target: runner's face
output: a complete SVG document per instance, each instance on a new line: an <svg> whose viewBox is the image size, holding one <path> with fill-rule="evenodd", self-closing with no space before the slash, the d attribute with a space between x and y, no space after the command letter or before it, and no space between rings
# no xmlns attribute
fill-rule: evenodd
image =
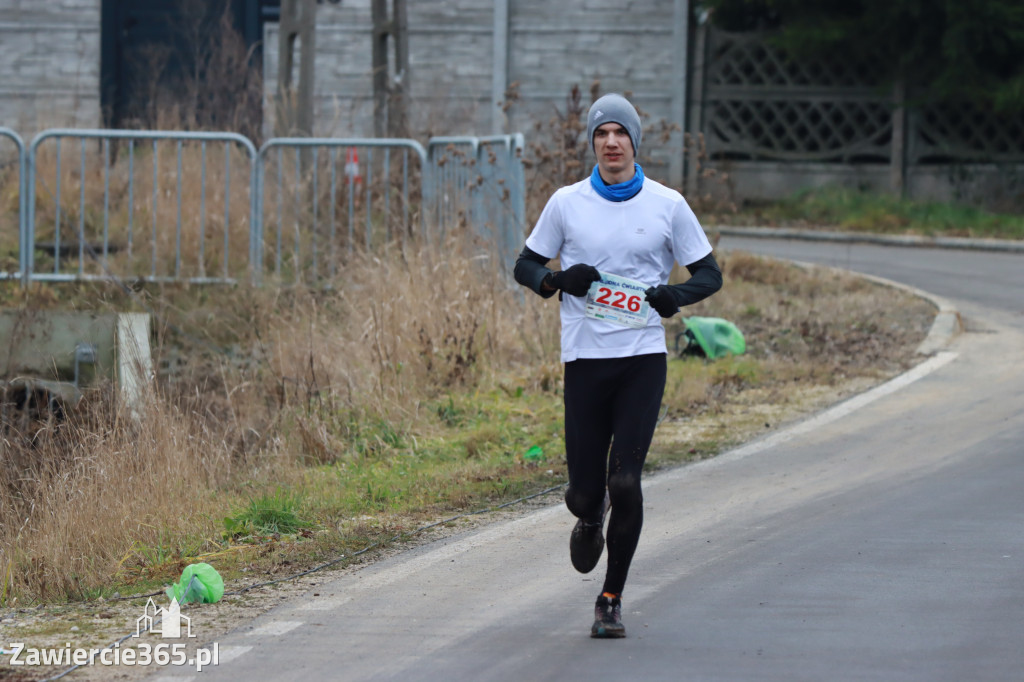
<svg viewBox="0 0 1024 682"><path fill-rule="evenodd" d="M594 148L598 163L599 171L603 179L610 184L615 184L627 181L633 177L635 170L633 165L635 154L629 134L621 124L610 122L600 126L595 130L593 140Z"/></svg>

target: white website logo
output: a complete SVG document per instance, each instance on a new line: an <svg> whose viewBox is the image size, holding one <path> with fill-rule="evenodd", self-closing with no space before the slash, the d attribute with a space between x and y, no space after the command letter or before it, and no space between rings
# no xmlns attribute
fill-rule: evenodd
<svg viewBox="0 0 1024 682"><path fill-rule="evenodd" d="M184 642L159 642L154 644L144 641L121 648L122 639L105 648L74 648L67 642L64 647L50 648L28 648L24 642L11 642L8 649L0 648L0 653L11 655L8 664L12 666L84 666L88 665L115 666L146 666L153 664L160 666L194 666L195 672L201 672L207 666L219 664L219 642L214 642L211 646L195 649L193 656L189 656L188 645ZM158 634L163 638L194 638L191 629L191 619L181 614L179 604L175 598L166 608L158 607L151 597L145 606L143 615L136 620L136 631L133 637L140 638L147 632Z"/></svg>
<svg viewBox="0 0 1024 682"><path fill-rule="evenodd" d="M150 596L144 610L143 615L138 618L135 637L141 637L142 633L148 631L156 634L160 634L162 638L182 638L182 621L184 621L186 637L191 638L195 637L191 631L191 618L180 613L180 605L175 597L167 608L157 606Z"/></svg>

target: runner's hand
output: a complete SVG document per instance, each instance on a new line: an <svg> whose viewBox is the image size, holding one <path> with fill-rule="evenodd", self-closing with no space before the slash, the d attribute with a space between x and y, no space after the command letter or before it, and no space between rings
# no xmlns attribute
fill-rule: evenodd
<svg viewBox="0 0 1024 682"><path fill-rule="evenodd" d="M597 269L593 266L581 263L572 266L566 270L551 273L548 281L551 286L570 295L581 297L586 295L592 283L601 279Z"/></svg>
<svg viewBox="0 0 1024 682"><path fill-rule="evenodd" d="M645 299L659 314L663 318L669 318L679 312L679 307L671 288L667 285L659 285L656 287L650 287L645 292Z"/></svg>

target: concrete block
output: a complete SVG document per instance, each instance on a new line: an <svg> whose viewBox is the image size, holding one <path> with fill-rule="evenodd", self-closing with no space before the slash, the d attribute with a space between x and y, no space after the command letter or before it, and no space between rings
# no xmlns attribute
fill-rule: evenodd
<svg viewBox="0 0 1024 682"><path fill-rule="evenodd" d="M7 382L30 380L59 383L81 388L105 379L117 382L124 398L130 403L138 399L153 376L153 366L149 341L150 317L143 313L101 313L66 311L8 310L0 313L0 376Z"/></svg>

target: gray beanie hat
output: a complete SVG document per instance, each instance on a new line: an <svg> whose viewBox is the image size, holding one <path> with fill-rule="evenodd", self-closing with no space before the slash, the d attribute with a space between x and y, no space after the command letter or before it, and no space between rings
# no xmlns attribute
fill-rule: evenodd
<svg viewBox="0 0 1024 682"><path fill-rule="evenodd" d="M617 123L623 126L629 135L634 149L634 154L638 154L642 137L642 130L640 118L636 110L628 100L621 95L612 93L605 95L596 100L589 110L587 128L588 142L593 150L593 136L597 128L604 124L611 122Z"/></svg>

